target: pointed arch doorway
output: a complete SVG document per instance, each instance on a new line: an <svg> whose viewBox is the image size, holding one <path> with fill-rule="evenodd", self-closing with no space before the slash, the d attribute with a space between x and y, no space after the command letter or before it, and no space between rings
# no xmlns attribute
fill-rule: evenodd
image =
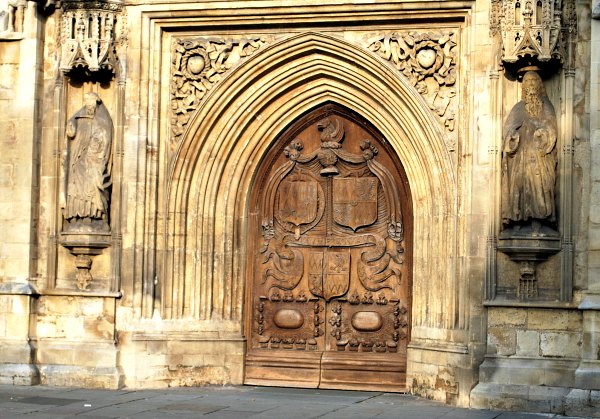
<svg viewBox="0 0 600 419"><path fill-rule="evenodd" d="M407 344L410 336L412 229L412 206L407 179L401 164L385 139L363 118L351 111L335 104L326 104L306 114L290 125L275 143L259 168L250 197L246 313L247 346L245 366L245 384L301 387L401 391L406 389Z"/></svg>

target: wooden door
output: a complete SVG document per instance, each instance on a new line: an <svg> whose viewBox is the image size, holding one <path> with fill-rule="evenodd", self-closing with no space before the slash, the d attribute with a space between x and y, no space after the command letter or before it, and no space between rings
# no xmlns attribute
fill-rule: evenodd
<svg viewBox="0 0 600 419"><path fill-rule="evenodd" d="M410 333L411 236L412 222L409 189L401 166L388 144L374 129L352 112L333 105L328 105L310 113L287 129L262 165L251 194L250 238L247 270L248 282L246 326L248 340L246 357L245 384L402 391L406 388L406 351Z"/></svg>

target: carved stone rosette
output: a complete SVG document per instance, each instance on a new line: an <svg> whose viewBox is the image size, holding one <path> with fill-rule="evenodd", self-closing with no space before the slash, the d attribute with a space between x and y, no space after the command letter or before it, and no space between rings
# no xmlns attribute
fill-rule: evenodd
<svg viewBox="0 0 600 419"><path fill-rule="evenodd" d="M506 65L517 65L517 70L521 67L529 65L537 65L542 67L554 61L565 64L568 68L572 68L573 55L572 51L575 40L577 23L574 0L492 0L490 23L491 36L496 39L500 61Z"/></svg>
<svg viewBox="0 0 600 419"><path fill-rule="evenodd" d="M424 98L432 111L439 117L446 130L450 132L454 132L457 107L456 87L457 77L457 67L456 34L451 31L435 33L430 32L426 33L411 32L407 33L391 33L384 36L369 39L368 48L386 60L393 62L398 70L402 73ZM454 148L455 139L453 137L448 145L450 149Z"/></svg>
<svg viewBox="0 0 600 419"><path fill-rule="evenodd" d="M175 143L179 142L192 113L198 108L200 102L206 94L222 78L224 74L242 59L253 54L265 43L265 39L261 37L249 37L238 39L212 38L175 39L172 51L173 58L171 76L171 140Z"/></svg>
<svg viewBox="0 0 600 419"><path fill-rule="evenodd" d="M103 69L113 72L118 68L118 58L121 54L120 50L126 46L125 19L122 13L122 3L118 1L79 1L67 0L62 2L62 26L61 37L62 51L60 63L60 69L65 74L77 68L81 68L93 73Z"/></svg>

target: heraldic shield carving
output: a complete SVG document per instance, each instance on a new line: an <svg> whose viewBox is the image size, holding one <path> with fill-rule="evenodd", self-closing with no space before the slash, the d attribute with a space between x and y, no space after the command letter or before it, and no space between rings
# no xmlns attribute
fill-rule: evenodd
<svg viewBox="0 0 600 419"><path fill-rule="evenodd" d="M334 221L341 225L349 227L356 231L357 228L373 224L377 219L377 190L378 182L376 177L366 177L362 178L354 177L348 178L333 178L333 213Z"/></svg>
<svg viewBox="0 0 600 419"><path fill-rule="evenodd" d="M339 252L311 252L309 259L309 288L312 294L323 298L328 301L335 297L340 297L347 293L349 285L350 275L350 254Z"/></svg>
<svg viewBox="0 0 600 419"><path fill-rule="evenodd" d="M411 231L410 196L401 166L376 131L349 111L331 104L308 115L288 128L265 161L251 195L251 238L248 257L249 284L247 325L249 332L245 382L249 384L268 384L308 387L404 390L410 309L410 251L407 247Z"/></svg>

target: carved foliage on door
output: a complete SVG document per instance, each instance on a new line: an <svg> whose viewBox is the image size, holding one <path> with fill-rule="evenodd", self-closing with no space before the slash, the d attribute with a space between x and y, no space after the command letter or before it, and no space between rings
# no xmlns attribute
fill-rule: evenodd
<svg viewBox="0 0 600 419"><path fill-rule="evenodd" d="M406 301L400 301L396 292L402 283L404 233L399 192L395 178L377 158L379 151L369 138L361 140L359 146L345 148L345 119L332 114L314 124L321 143L309 142L314 150L304 150L304 140L294 139L284 149L285 160L272 167L261 195L259 209L262 225L262 245L255 263L253 346L259 348L353 351L396 352L399 341L406 338Z"/></svg>

